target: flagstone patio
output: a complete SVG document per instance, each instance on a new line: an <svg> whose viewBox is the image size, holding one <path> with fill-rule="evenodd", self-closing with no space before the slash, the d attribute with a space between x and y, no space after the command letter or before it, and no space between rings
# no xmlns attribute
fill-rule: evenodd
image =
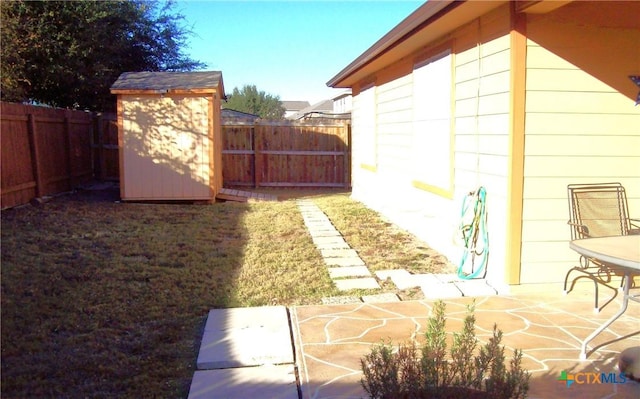
<svg viewBox="0 0 640 399"><path fill-rule="evenodd" d="M531 374L529 398L640 398L640 383L629 381L622 384L620 379L596 383L578 377L572 385L560 379L563 371L576 377L581 373L619 373L615 366L620 351L633 346L640 346L640 305L631 302L626 313L590 343L588 360L579 360L581 341L612 315L619 307L619 297L599 314L593 314L593 290L575 291L566 296L557 290L517 294L509 296L489 296L475 298L476 333L483 343L490 337L494 322L504 333L502 344L506 346L506 355L511 355L514 348L524 349L523 365ZM367 397L361 386L360 359L369 352L372 344L387 342L399 343L414 339L421 343L433 300L403 302L305 306L290 309L296 352L296 362L299 366L302 397L306 399L342 399ZM468 297L447 299L447 330L460 331L467 306L475 299Z"/></svg>

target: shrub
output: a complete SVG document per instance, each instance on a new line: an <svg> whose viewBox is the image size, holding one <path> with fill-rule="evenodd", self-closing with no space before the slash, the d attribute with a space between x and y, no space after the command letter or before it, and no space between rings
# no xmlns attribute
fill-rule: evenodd
<svg viewBox="0 0 640 399"><path fill-rule="evenodd" d="M477 351L478 341L475 335L474 305L469 306L462 331L453 333L453 340L448 354L445 311L446 305L440 300L434 304L433 316L429 318L424 346L419 350L415 342L400 345L396 350L390 343L377 344L361 361L363 376L361 383L371 399L412 399L429 398L452 399L460 398L469 399L518 399L525 398L529 388L529 373L521 368L522 352L516 348L508 369L505 365L504 346L500 345L502 338L502 333L494 323L492 338Z"/></svg>

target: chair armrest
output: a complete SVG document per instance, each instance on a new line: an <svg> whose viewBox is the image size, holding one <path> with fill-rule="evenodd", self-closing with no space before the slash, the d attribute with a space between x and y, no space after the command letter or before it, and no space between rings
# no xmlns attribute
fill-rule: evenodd
<svg viewBox="0 0 640 399"><path fill-rule="evenodd" d="M629 229L628 234L631 235L640 235L640 219L637 219L629 218L629 223L632 228Z"/></svg>
<svg viewBox="0 0 640 399"><path fill-rule="evenodd" d="M589 230L587 226L582 224L580 224L570 221L566 223L573 227L576 229L577 235L584 237L590 237Z"/></svg>

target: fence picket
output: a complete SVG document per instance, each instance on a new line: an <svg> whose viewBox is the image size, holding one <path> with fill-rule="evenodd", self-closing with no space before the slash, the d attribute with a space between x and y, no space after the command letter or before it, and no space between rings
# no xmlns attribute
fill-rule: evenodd
<svg viewBox="0 0 640 399"><path fill-rule="evenodd" d="M350 127L349 123L335 124L321 124L274 122L264 122L258 121L252 125L228 123L222 125L223 145L223 178L226 187L242 186L265 187L350 187ZM242 131L250 127L248 138Z"/></svg>

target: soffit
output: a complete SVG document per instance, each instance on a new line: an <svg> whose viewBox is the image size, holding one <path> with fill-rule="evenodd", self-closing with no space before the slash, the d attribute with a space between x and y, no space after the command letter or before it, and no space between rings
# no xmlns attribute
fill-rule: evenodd
<svg viewBox="0 0 640 399"><path fill-rule="evenodd" d="M330 80L327 85L333 87L351 87L359 81L405 57L409 56L456 29L472 21L482 15L506 3L506 1L472 1L462 2L458 1L448 2L444 1L434 2L429 1L423 6L408 17L369 49Z"/></svg>

